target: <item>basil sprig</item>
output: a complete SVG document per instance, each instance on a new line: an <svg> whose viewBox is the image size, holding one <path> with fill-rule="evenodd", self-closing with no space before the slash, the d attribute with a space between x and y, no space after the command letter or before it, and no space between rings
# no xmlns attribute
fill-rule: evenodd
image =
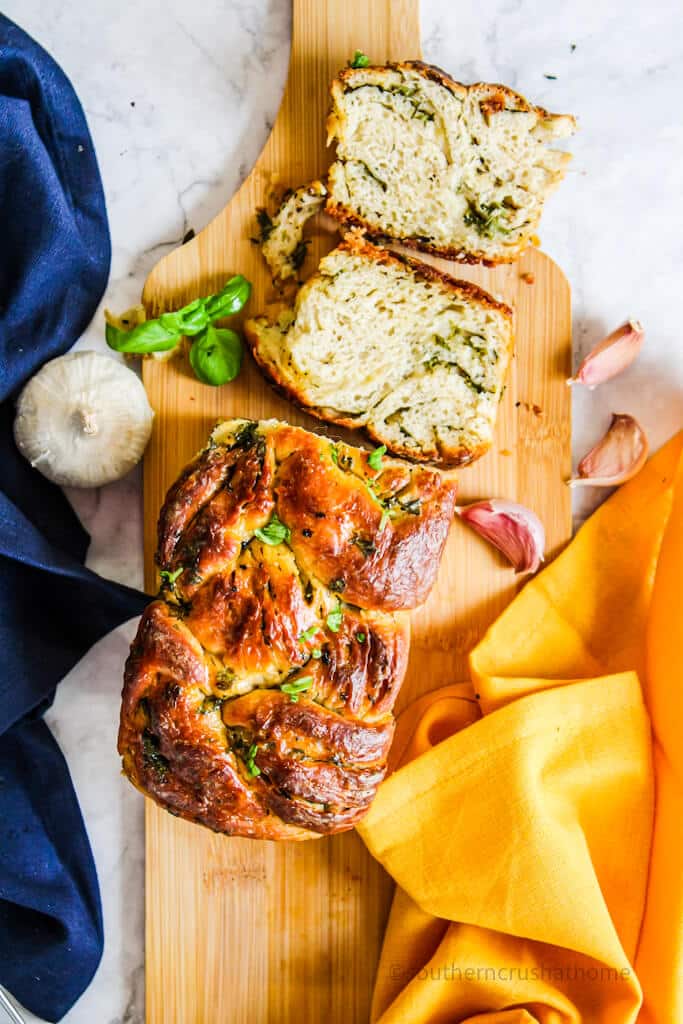
<svg viewBox="0 0 683 1024"><path fill-rule="evenodd" d="M282 543L289 543L291 536L291 531L285 524L280 521L276 513L274 512L270 522L261 528L256 528L254 532L255 536L263 543L269 546L275 546Z"/></svg>
<svg viewBox="0 0 683 1024"><path fill-rule="evenodd" d="M356 50L352 58L348 64L349 67L355 69L360 69L368 67L370 64L370 60L361 50Z"/></svg>
<svg viewBox="0 0 683 1024"><path fill-rule="evenodd" d="M326 624L330 631L337 633L341 629L343 618L343 611L341 602L338 602L338 605L329 612L326 619Z"/></svg>
<svg viewBox="0 0 683 1024"><path fill-rule="evenodd" d="M312 676L300 677L290 682L283 683L280 687L281 691L288 695L292 703L298 702L299 694L305 692L310 689L313 683L313 677Z"/></svg>
<svg viewBox="0 0 683 1024"><path fill-rule="evenodd" d="M184 567L182 566L173 571L167 570L160 570L159 575L162 581L171 585L175 584L184 571Z"/></svg>
<svg viewBox="0 0 683 1024"><path fill-rule="evenodd" d="M312 641L319 631L319 628L317 624L314 624L299 635L298 640L300 644L308 643L308 642Z"/></svg>
<svg viewBox="0 0 683 1024"><path fill-rule="evenodd" d="M107 344L116 351L141 355L172 350L178 344L183 336L195 338L190 355L190 361L196 375L202 382L216 386L233 379L240 370L242 351L239 336L232 331L212 327L215 322L239 312L248 301L252 284L241 275L236 275L229 280L221 291L193 301L179 310L161 314L158 318L142 322L129 331L122 330L107 322L105 333Z"/></svg>
<svg viewBox="0 0 683 1024"><path fill-rule="evenodd" d="M368 464L373 470L378 471L382 468L382 463L383 457L386 453L387 449L386 445L382 445L372 451L368 457Z"/></svg>
<svg viewBox="0 0 683 1024"><path fill-rule="evenodd" d="M255 762L255 758L259 749L257 744L254 743L248 748L246 764L247 770L250 776L256 777L261 775L261 770Z"/></svg>

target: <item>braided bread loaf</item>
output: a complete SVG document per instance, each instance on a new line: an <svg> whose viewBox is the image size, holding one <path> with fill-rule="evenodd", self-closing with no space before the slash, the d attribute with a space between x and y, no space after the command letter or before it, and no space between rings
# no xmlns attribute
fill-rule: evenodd
<svg viewBox="0 0 683 1024"><path fill-rule="evenodd" d="M393 731L392 709L406 669L409 641L408 609L424 601L433 583L456 503L454 477L345 445L276 421L232 420L218 425L205 449L186 467L170 490L160 514L157 558L163 580L160 595L145 610L126 665L119 739L124 772L136 786L173 813L225 833L267 839L304 839L351 828L365 813L384 774Z"/></svg>

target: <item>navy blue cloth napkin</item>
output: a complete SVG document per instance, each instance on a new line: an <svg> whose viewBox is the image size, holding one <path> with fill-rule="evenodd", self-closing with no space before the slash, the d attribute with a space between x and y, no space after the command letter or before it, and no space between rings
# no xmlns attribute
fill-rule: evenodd
<svg viewBox="0 0 683 1024"><path fill-rule="evenodd" d="M145 606L144 595L104 580L83 567L89 539L61 491L36 473L17 452L12 439L13 395L43 362L67 350L87 326L103 293L109 273L110 245L105 204L93 147L81 106L67 78L46 52L13 23L0 14L0 983L33 1012L51 1021L60 1020L89 983L99 963L103 945L102 917L97 878L88 840L66 763L42 716L59 681L95 641Z"/></svg>

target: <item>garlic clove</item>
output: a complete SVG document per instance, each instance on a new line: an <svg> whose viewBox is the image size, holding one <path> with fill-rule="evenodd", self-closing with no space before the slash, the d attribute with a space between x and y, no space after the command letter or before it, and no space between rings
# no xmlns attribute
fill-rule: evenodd
<svg viewBox="0 0 683 1024"><path fill-rule="evenodd" d="M150 436L154 414L141 381L134 372L115 359L90 350L62 356L48 362L25 386L18 399L14 429L15 440L19 450L30 463L52 482L65 486L96 487L120 478L140 460Z"/></svg>
<svg viewBox="0 0 683 1024"><path fill-rule="evenodd" d="M616 486L627 481L637 474L646 461L649 451L648 440L643 430L634 417L627 414L613 414L611 423L607 432L594 448L585 455L579 464L577 470L578 476L569 481L569 487L586 486Z"/></svg>
<svg viewBox="0 0 683 1024"><path fill-rule="evenodd" d="M580 365L575 376L568 380L567 384L582 383L592 390L598 385L618 375L632 363L640 352L644 339L644 328L638 320L630 319L601 341L584 359Z"/></svg>
<svg viewBox="0 0 683 1024"><path fill-rule="evenodd" d="M500 499L492 499L474 503L457 510L459 516L477 532L501 551L514 567L517 573L535 572L544 560L545 530L539 518L531 510L520 504Z"/></svg>
<svg viewBox="0 0 683 1024"><path fill-rule="evenodd" d="M129 331L147 320L145 307L141 304L136 304L118 316L105 307L104 311L104 316L105 322L118 329L124 331Z"/></svg>

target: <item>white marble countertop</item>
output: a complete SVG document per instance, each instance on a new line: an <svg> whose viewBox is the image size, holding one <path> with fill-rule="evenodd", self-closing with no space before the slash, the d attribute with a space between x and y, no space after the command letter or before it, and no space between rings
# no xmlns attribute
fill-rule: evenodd
<svg viewBox="0 0 683 1024"><path fill-rule="evenodd" d="M574 446L578 457L604 432L612 411L633 413L642 422L655 448L683 424L683 342L676 318L683 263L680 198L683 193L683 124L676 101L683 90L683 19L679 0L636 0L620 7L603 0L579 0L561 5L532 0L421 0L424 57L464 81L491 80L506 83L549 109L577 114L581 130L572 143L575 160L564 184L548 205L542 227L543 248L562 266L572 286L576 359L628 315L641 318L648 337L639 361L623 376L594 393L576 391L574 398ZM290 0L17 0L5 0L3 9L52 53L71 79L83 103L95 142L107 198L113 244L113 266L105 303L118 311L138 300L146 274L165 251L177 245L190 227L197 230L219 211L250 168L265 141L283 92L289 52ZM144 1017L143 940L143 831L141 798L119 776L115 744L120 668L132 629L124 627L100 644L61 686L49 718L69 761L91 836L102 885L106 939L105 958L92 986L66 1018L68 1024L142 1024ZM141 495L139 471L121 482L93 493L70 495L92 537L88 563L95 570L133 586L142 586ZM101 311L79 345L104 349ZM583 495L576 514L583 518L596 496Z"/></svg>

